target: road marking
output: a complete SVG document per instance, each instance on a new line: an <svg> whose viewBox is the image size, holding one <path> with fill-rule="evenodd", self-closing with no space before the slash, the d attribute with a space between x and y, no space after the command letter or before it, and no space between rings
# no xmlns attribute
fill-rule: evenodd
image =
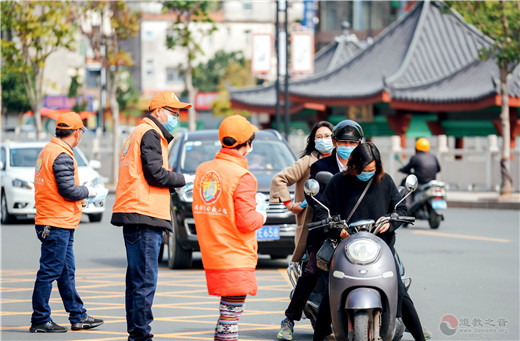
<svg viewBox="0 0 520 341"><path fill-rule="evenodd" d="M511 240L507 239L498 238L486 237L476 236L466 235L454 234L438 232L430 231L410 231L414 234L420 234L441 237L446 237L453 238L466 239L475 240L488 241L502 243L507 243L512 242Z"/></svg>

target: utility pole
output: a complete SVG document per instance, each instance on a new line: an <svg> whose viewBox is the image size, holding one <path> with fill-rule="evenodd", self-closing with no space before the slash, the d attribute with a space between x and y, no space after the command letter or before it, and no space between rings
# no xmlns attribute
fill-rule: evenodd
<svg viewBox="0 0 520 341"><path fill-rule="evenodd" d="M287 140L289 136L290 111L289 104L290 104L289 97L289 60L288 31L288 0L284 0L284 19L285 41L285 94L284 98L285 110L285 136Z"/></svg>
<svg viewBox="0 0 520 341"><path fill-rule="evenodd" d="M280 0L275 0L276 2L275 31L275 38L276 60L276 79L275 83L276 95L276 112L275 110L276 116L276 130L281 131L281 121L280 98L280 50L279 43L280 37L279 22Z"/></svg>
<svg viewBox="0 0 520 341"><path fill-rule="evenodd" d="M100 55L101 53L101 78L100 76L101 86L100 100L99 117L98 128L104 133L104 110L105 112L107 98L106 94L107 88L106 65L106 44L105 37L103 32L101 32Z"/></svg>

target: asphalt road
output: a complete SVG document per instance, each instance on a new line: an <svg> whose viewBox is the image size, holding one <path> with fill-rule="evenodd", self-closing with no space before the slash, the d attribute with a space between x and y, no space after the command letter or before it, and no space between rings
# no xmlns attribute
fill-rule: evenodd
<svg viewBox="0 0 520 341"><path fill-rule="evenodd" d="M519 244L520 212L511 210L448 209L445 220L437 231L429 229L426 222L420 220L414 227L398 230L397 248L406 267L407 274L413 278L410 293L425 327L431 330L436 340L519 340L519 280ZM30 323L32 290L38 266L40 244L35 235L33 222L26 221L0 227L1 248L0 305L0 340L127 340L124 304L125 249L120 228L110 225L110 208L100 223L89 223L84 217L75 235L76 276L77 288L90 315L105 319L105 324L91 331L72 331L62 334L32 334L28 332ZM218 313L218 299L207 294L200 256L196 253L193 270L169 270L164 262L160 266L159 281L153 309L155 318L152 327L156 340L211 340ZM280 321L289 301L290 284L285 271L287 260L273 261L261 255L257 271L259 294L246 300L246 309L239 323L241 340L275 340ZM68 327L67 315L55 288L52 295L51 305L54 322ZM294 340L312 340L312 329L307 319L296 323ZM111 207L114 195L109 195L107 205ZM405 332L404 340L412 340L411 335Z"/></svg>

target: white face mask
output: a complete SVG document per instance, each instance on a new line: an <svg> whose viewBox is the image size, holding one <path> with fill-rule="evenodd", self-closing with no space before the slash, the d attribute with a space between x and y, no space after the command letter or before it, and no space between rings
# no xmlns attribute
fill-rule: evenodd
<svg viewBox="0 0 520 341"><path fill-rule="evenodd" d="M250 149L248 149L248 151L246 152L246 156L247 155L253 151L253 146L252 143Z"/></svg>

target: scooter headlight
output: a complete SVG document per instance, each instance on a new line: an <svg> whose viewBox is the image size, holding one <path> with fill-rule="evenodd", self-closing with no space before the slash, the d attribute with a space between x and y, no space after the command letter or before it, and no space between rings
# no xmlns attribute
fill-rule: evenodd
<svg viewBox="0 0 520 341"><path fill-rule="evenodd" d="M346 254L348 258L352 263L361 264L367 264L373 262L378 256L380 252L380 246L377 242L367 238L360 238L348 243L345 247Z"/></svg>

